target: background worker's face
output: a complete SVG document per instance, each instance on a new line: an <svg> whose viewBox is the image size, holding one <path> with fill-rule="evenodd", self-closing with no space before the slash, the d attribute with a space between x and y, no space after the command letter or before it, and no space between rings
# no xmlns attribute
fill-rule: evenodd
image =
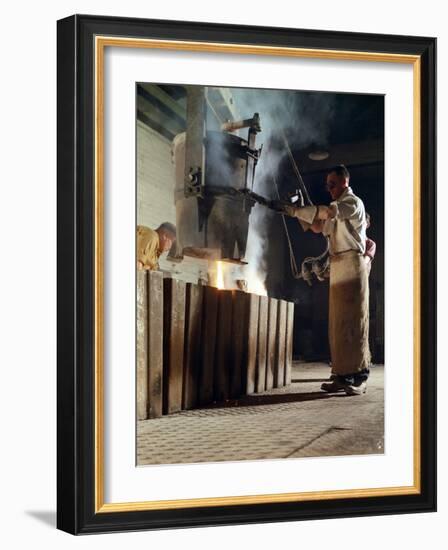
<svg viewBox="0 0 448 550"><path fill-rule="evenodd" d="M329 192L333 200L337 200L348 186L348 180L342 175L338 175L334 172L330 172L327 176L326 184L326 188Z"/></svg>
<svg viewBox="0 0 448 550"><path fill-rule="evenodd" d="M174 236L170 233L167 233L163 231L159 236L160 245L162 252L168 252L171 248L172 245L175 240Z"/></svg>

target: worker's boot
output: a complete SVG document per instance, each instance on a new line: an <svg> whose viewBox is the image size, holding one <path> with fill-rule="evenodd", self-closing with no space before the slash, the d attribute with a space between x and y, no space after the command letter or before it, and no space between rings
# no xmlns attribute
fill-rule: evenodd
<svg viewBox="0 0 448 550"><path fill-rule="evenodd" d="M351 395L352 396L357 395L361 395L365 393L366 393L367 385L366 381L361 381L359 382L355 382L354 384L350 384L346 385L344 389L347 395Z"/></svg>
<svg viewBox="0 0 448 550"><path fill-rule="evenodd" d="M343 382L338 379L337 375L332 374L328 382L324 382L321 386L321 390L322 390L329 393L333 393L341 391L344 391L347 385Z"/></svg>

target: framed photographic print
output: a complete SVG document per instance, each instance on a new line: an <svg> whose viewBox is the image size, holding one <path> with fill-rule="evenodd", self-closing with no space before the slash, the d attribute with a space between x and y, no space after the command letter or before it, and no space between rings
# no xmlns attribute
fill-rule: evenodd
<svg viewBox="0 0 448 550"><path fill-rule="evenodd" d="M58 528L74 534L434 511L436 506L436 255L435 98L436 40L431 38L74 15L58 22Z"/></svg>

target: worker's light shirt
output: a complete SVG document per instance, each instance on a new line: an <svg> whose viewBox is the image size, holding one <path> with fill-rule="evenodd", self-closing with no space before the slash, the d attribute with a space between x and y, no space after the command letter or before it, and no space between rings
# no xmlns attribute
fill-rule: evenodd
<svg viewBox="0 0 448 550"><path fill-rule="evenodd" d="M141 262L145 267L151 270L158 270L159 268L158 259L162 252L160 249L160 242L158 232L145 226L137 225L137 260Z"/></svg>
<svg viewBox="0 0 448 550"><path fill-rule="evenodd" d="M361 199L355 195L349 186L337 200L330 203L334 208L336 212L333 218L326 220L323 229L323 234L330 237L330 248L329 250L331 255L338 254L350 250L354 250L364 254L366 247L366 223L365 208Z"/></svg>

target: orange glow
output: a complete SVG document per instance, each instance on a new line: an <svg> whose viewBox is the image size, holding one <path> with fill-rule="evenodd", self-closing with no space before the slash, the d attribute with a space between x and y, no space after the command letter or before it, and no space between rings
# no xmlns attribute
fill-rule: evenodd
<svg viewBox="0 0 448 550"><path fill-rule="evenodd" d="M224 279L224 273L223 266L221 261L217 261L217 273L216 284L217 288L221 290L225 288Z"/></svg>
<svg viewBox="0 0 448 550"><path fill-rule="evenodd" d="M238 280L242 280L246 283L243 291L263 296L267 296L267 291L264 282L264 274L249 268L244 270L244 272L240 269L236 269L228 263L224 261L216 261L210 268L210 279L213 286L220 290L225 290L238 289L243 290L238 284Z"/></svg>

